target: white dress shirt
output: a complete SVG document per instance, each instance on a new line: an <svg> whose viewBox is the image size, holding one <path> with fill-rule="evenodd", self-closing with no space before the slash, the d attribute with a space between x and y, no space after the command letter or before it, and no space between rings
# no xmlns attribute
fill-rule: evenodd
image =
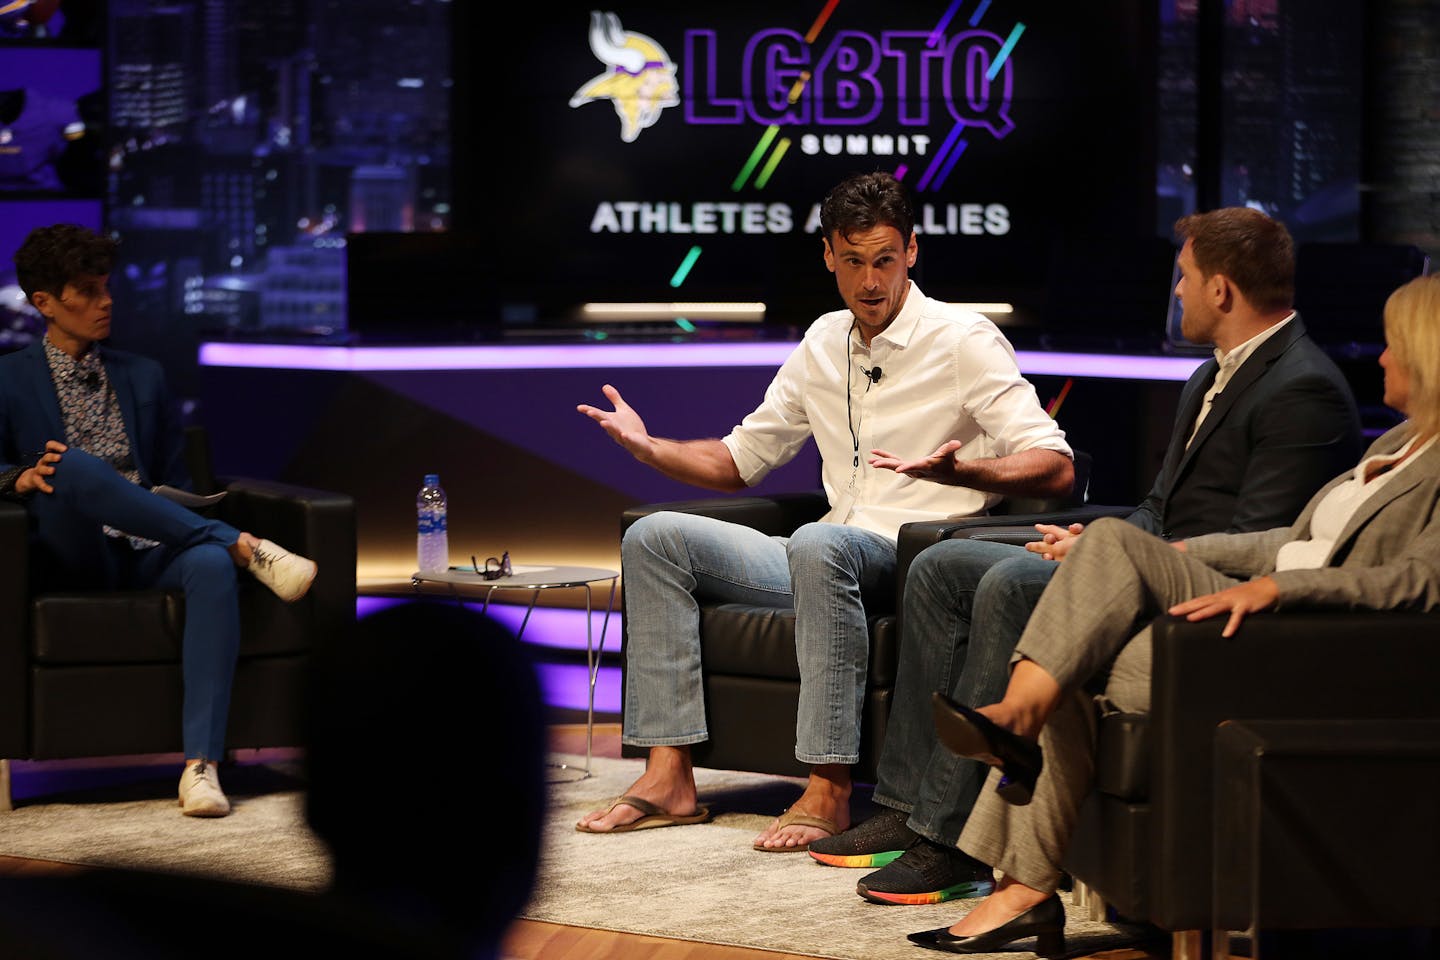
<svg viewBox="0 0 1440 960"><path fill-rule="evenodd" d="M1414 437L1392 454L1375 456L1364 459L1355 467L1350 479L1333 487L1317 505L1310 518L1310 539L1289 542L1280 547L1276 557L1276 571L1319 568L1326 566L1337 542L1351 519L1367 500L1381 490L1435 443L1435 437L1431 437L1412 455L1405 457L1415 442ZM1407 458L1391 469L1403 457Z"/></svg>
<svg viewBox="0 0 1440 960"><path fill-rule="evenodd" d="M912 280L901 312L884 332L876 335L867 349L853 330L854 318L848 309L824 314L812 324L767 389L763 402L723 439L743 480L751 487L792 458L813 434L822 460L822 482L831 508L822 521L852 524L894 539L904 522L981 514L1001 498L996 494L909 477L867 465L871 449L885 449L903 460L924 457L949 440L961 441L958 459L1001 457L1032 449L1049 449L1074 457L1061 429L1043 409L1032 385L1021 375L1012 346L988 318L924 296ZM878 383L865 376L860 368L882 370Z"/></svg>

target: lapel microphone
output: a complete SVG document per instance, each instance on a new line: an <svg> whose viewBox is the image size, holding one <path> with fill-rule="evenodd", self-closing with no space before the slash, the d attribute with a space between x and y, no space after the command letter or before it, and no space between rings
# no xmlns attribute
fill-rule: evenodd
<svg viewBox="0 0 1440 960"><path fill-rule="evenodd" d="M882 368L878 366L868 369L861 366L862 374L869 378L872 383L878 384L882 376Z"/></svg>

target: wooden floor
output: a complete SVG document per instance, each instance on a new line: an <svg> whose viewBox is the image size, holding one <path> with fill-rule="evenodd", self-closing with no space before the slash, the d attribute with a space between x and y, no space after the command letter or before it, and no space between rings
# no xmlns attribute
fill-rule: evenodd
<svg viewBox="0 0 1440 960"><path fill-rule="evenodd" d="M508 960L687 960L812 960L806 956L618 933L523 920L518 920L508 936L501 956ZM37 876L76 873L92 868L23 858L0 856L0 876ZM583 724L558 724L551 728L552 749L561 752L584 754L585 750L585 728ZM602 723L595 726L593 754L602 757L620 757L619 725ZM1150 953L1133 949L1102 951L1077 960L1165 960L1169 954Z"/></svg>

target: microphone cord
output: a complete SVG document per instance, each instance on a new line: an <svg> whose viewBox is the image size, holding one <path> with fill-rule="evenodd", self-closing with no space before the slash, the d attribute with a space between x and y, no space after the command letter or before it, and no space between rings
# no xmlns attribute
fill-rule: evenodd
<svg viewBox="0 0 1440 960"><path fill-rule="evenodd" d="M858 321L852 321L852 326L846 340L847 372L847 388L846 392L847 408L847 423L852 439L853 456L852 467L858 470L859 460L859 428L863 421L863 406L860 412L860 420L858 424L854 419L852 409L852 354L853 344L852 337ZM867 393L875 381L870 372L861 367L869 382L865 389Z"/></svg>

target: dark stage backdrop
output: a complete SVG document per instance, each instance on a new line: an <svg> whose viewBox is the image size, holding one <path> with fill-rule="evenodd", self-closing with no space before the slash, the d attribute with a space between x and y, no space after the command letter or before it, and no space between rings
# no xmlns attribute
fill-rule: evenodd
<svg viewBox="0 0 1440 960"><path fill-rule="evenodd" d="M769 324L803 325L838 302L822 263L817 210L825 191L851 172L881 169L899 173L915 194L921 236L916 278L931 295L954 300L1005 300L1033 312L1065 252L1153 238L1155 193L1153 110L1156 6L1152 0L1080 5L1026 0L938 3L741 3L605 6L560 1L511 34L471 12L458 25L473 41L474 55L457 59L456 144L455 227L482 232L493 253L476 264L476 279L457 288L511 323L563 322L586 301L764 301ZM1142 321L1153 338L1164 319L1161 287Z"/></svg>
<svg viewBox="0 0 1440 960"><path fill-rule="evenodd" d="M0 3L0 353L18 349L43 333L43 319L24 297L16 282L13 255L32 228L64 220L102 230L106 132L102 59L97 30L99 16L91 3L77 2L60 12L55 4L24 6Z"/></svg>

